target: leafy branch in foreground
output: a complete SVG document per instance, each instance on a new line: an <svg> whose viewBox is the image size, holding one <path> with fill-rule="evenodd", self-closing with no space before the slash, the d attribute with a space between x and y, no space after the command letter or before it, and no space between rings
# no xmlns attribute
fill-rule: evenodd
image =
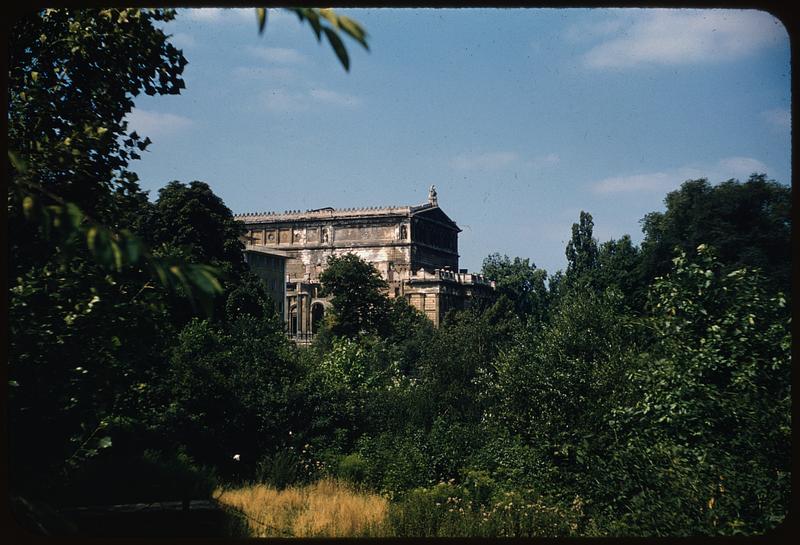
<svg viewBox="0 0 800 545"><path fill-rule="evenodd" d="M220 271L210 265L190 263L176 257L157 257L152 254L145 243L127 229L113 230L101 224L86 214L74 203L66 201L32 182L24 181L18 178L17 194L25 218L39 227L45 239L58 241L57 251L64 257L73 253L77 245L85 245L94 260L101 266L118 272L127 267L140 266L146 270L166 288L173 291L183 290L194 309L198 302L205 313L210 315L214 297L224 291L219 281ZM47 205L34 191L54 202ZM18 160L12 159L12 163L18 168L25 168Z"/></svg>
<svg viewBox="0 0 800 545"><path fill-rule="evenodd" d="M286 8L287 10L296 14L301 23L307 19L319 43L324 34L345 70L349 72L349 56L346 48L339 35L339 31L343 32L361 45L364 49L369 50L366 31L359 23L345 16L339 15L331 8ZM260 35L264 32L267 20L267 8L256 8ZM324 24L323 19L329 23Z"/></svg>

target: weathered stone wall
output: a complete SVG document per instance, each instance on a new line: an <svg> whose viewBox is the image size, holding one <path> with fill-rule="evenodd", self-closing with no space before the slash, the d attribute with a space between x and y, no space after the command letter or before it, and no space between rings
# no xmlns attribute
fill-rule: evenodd
<svg viewBox="0 0 800 545"><path fill-rule="evenodd" d="M411 243L408 236L408 220L401 216L385 218L368 218L353 220L333 220L325 218L313 220L267 224L249 224L246 238L249 243L260 244L283 251L290 257L286 270L289 279L295 281L317 281L326 264L329 257L352 253L375 266L387 281L391 281L397 272L409 270L411 263Z"/></svg>
<svg viewBox="0 0 800 545"><path fill-rule="evenodd" d="M248 229L245 242L252 244L262 244L287 256L286 277L289 286L286 297L287 327L290 332L302 335L314 332L314 308L320 315L322 299L318 299L319 277L324 270L330 257L353 253L376 268L389 285L389 297L405 297L437 326L449 309L468 306L466 299L477 293L491 294L492 287L476 285L471 274L469 279L458 275L458 227L438 206L435 200L426 205L365 209L290 211L280 214L267 213L238 216Z"/></svg>

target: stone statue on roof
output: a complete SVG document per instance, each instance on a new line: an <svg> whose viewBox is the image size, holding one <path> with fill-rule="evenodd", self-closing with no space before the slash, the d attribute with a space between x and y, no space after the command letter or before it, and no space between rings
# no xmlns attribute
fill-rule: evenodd
<svg viewBox="0 0 800 545"><path fill-rule="evenodd" d="M429 191L429 204L434 205L434 206L438 205L438 199L437 192L435 186L436 185L431 185Z"/></svg>

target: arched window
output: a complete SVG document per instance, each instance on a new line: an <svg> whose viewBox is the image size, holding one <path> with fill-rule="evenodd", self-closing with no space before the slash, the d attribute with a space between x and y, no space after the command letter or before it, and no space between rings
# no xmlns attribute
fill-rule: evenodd
<svg viewBox="0 0 800 545"><path fill-rule="evenodd" d="M312 332L314 334L318 333L323 321L324 315L324 307L322 303L317 302L317 303L312 304L311 311L311 316L312 324L311 322Z"/></svg>
<svg viewBox="0 0 800 545"><path fill-rule="evenodd" d="M297 309L296 305L291 305L289 311L289 321L288 326L290 335L296 335L298 326L297 313Z"/></svg>

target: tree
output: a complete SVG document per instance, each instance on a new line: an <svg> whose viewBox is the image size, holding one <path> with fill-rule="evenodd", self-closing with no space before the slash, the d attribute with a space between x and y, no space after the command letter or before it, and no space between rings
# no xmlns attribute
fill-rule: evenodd
<svg viewBox="0 0 800 545"><path fill-rule="evenodd" d="M187 260L200 263L209 263L227 274L240 275L246 268L244 257L244 245L239 238L245 233L242 224L234 219L232 212L204 181L195 181L185 184L173 180L158 192L158 198L141 228L142 233L148 243L157 248L164 246L177 251Z"/></svg>
<svg viewBox="0 0 800 545"><path fill-rule="evenodd" d="M154 424L153 392L165 384L164 354L174 331L165 288L191 296L202 295L204 304L223 290L212 266L187 263L176 255L174 243L166 252L151 251L134 232L152 207L128 164L150 145L150 139L129 130L124 119L138 94L178 94L184 85L181 75L187 61L156 25L172 20L174 9L47 9L31 12L11 23L9 46L8 140L10 276L16 280L10 288L9 395L8 415L11 438L12 491L60 501L65 482L99 454L115 450L121 428L140 430ZM268 420L286 403L253 398L274 391L250 380L265 362L259 357L288 349L279 328L251 328L245 321L269 322L274 316L259 315L260 295L253 290L230 301L230 309L243 310L243 316L226 324L241 341L242 350L227 345L213 365L233 356L242 365L231 390L248 406L267 408L258 414ZM184 249L191 260L211 256L235 270L242 260L239 243L220 200L197 198L221 225L220 239L207 246L197 232ZM347 68L346 53L338 37L339 28L366 46L365 33L357 23L324 10L297 8L317 32L323 32ZM282 380L291 374L278 364L267 368ZM267 437L270 426L263 422L253 428ZM319 16L333 25L320 30ZM268 356L269 363L286 359ZM257 338L246 337L252 329Z"/></svg>
<svg viewBox="0 0 800 545"><path fill-rule="evenodd" d="M330 256L327 267L320 276L322 287L322 295L332 295L331 302L333 309L331 330L336 336L355 337L362 333L376 333L384 330L389 311L389 302L384 292L388 287L377 270L354 254L346 254L342 256Z"/></svg>
<svg viewBox="0 0 800 545"><path fill-rule="evenodd" d="M127 170L128 162L150 142L128 132L124 119L137 93L177 93L182 86L181 73L186 61L154 24L172 19L171 10L43 10L28 14L12 24L9 43L9 186L8 199L11 267L10 312L9 376L13 389L9 405L9 424L13 439L14 490L40 493L63 479L89 457L113 444L107 432L111 419L137 416L139 391L152 383L164 337L170 333L160 284L204 284L210 294L220 287L209 269L189 268L175 261L154 259L123 222L142 201L135 175Z"/></svg>
<svg viewBox="0 0 800 545"><path fill-rule="evenodd" d="M221 290L211 267L192 266L174 259L156 259L131 231L131 221L148 202L128 164L150 145L150 139L128 131L125 119L137 94L177 94L184 85L181 76L186 61L181 52L169 43L166 35L155 24L173 19L175 10L153 9L47 9L27 14L14 22L10 30L8 116L10 182L8 196L11 265L10 274L16 278L54 258L64 263L74 257L93 260L108 270L118 272L127 267L140 268L165 287L183 286L187 295L212 296Z"/></svg>
<svg viewBox="0 0 800 545"><path fill-rule="evenodd" d="M482 273L489 279L495 281L498 293L507 296L514 304L517 315L523 319L530 317L541 322L546 317L549 300L546 284L547 273L526 259L516 257L512 260L506 255L502 256L498 253L492 253L483 260Z"/></svg>
<svg viewBox="0 0 800 545"><path fill-rule="evenodd" d="M283 334L280 323L272 316L260 318L244 313L227 324L213 324L206 320L195 319L184 327L171 351L167 378L158 388L160 400L158 426L173 444L185 445L188 453L200 462L209 463L219 467L236 452L252 462L259 454L272 451L283 438L290 423L288 395L291 383L296 380L298 371L288 342Z"/></svg>
<svg viewBox="0 0 800 545"><path fill-rule="evenodd" d="M426 345L434 335L434 325L423 313L413 306L404 297L399 297L390 301L386 338L388 342L395 346L400 353L400 363L405 374L413 373Z"/></svg>
<svg viewBox="0 0 800 545"><path fill-rule="evenodd" d="M572 236L566 247L566 255L568 262L565 279L569 285L592 283L594 274L597 268L597 260L598 254L597 241L593 237L593 220L591 214L581 211L579 222L572 225Z"/></svg>
<svg viewBox="0 0 800 545"><path fill-rule="evenodd" d="M734 179L712 186L707 179L688 180L679 189L669 193L665 199L666 211L649 213L642 221L642 228L645 236L642 245L643 273L648 281L658 276L663 276L671 269L674 247L692 257L701 243L715 248L720 260L729 271L746 266L760 269L765 276L771 289L789 295L791 284L791 188L767 178L765 174L754 174L744 184Z"/></svg>
<svg viewBox="0 0 800 545"><path fill-rule="evenodd" d="M640 248L632 244L630 236L626 234L617 240L612 239L601 244L598 251L597 261L598 265L596 275L599 288L617 287L623 295L626 303L633 309L642 310L644 306L648 285L642 277L641 266L641 253Z"/></svg>
<svg viewBox="0 0 800 545"><path fill-rule="evenodd" d="M629 469L616 481L621 496L627 499L620 507L617 531L676 535L762 533L774 528L788 514L791 464L791 343L789 308L783 295L769 296L759 272L745 268L729 271L707 246L700 245L692 258L681 252L674 260L674 271L654 284L651 325L659 336L649 355L629 376L636 397L615 411L615 430L621 439L614 451L619 454L619 464Z"/></svg>
<svg viewBox="0 0 800 545"><path fill-rule="evenodd" d="M612 409L626 401L629 390L625 376L636 353L640 327L622 303L622 295L612 289L597 293L587 288L573 288L562 296L545 328L529 328L519 332L509 349L500 353L492 363L493 373L486 377L482 389L487 399L485 410L489 420L530 446L535 455L538 474L525 476L543 489L568 497L572 493L585 497L590 491L584 483L600 473L598 458L604 456L613 437L608 422Z"/></svg>
<svg viewBox="0 0 800 545"><path fill-rule="evenodd" d="M181 75L187 61L154 23L172 20L175 10L103 9L45 9L19 19L12 28L9 44L9 146L16 162L26 164L26 177L14 180L30 189L34 186L75 204L103 223L115 226L117 211L125 198L139 191L136 175L127 169L128 163L149 145L150 140L135 133L128 134L124 118L133 106L133 98L143 91L148 94L178 94L184 85Z"/></svg>
<svg viewBox="0 0 800 545"><path fill-rule="evenodd" d="M258 319L273 317L277 318L275 303L267 289L263 279L251 272L247 272L239 277L235 285L228 289L225 306L225 316L227 321L231 321L244 314L248 314Z"/></svg>

